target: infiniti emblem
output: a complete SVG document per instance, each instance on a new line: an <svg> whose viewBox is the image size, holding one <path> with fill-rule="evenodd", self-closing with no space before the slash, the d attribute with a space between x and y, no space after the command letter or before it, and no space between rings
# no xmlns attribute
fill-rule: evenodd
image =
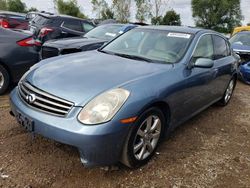
<svg viewBox="0 0 250 188"><path fill-rule="evenodd" d="M36 99L36 95L34 94L29 94L26 96L26 100L29 104L33 104L34 103Z"/></svg>

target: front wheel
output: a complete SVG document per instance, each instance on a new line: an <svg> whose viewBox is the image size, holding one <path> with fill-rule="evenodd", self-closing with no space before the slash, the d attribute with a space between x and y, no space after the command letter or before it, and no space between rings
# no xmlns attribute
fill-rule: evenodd
<svg viewBox="0 0 250 188"><path fill-rule="evenodd" d="M234 78L232 78L229 83L225 92L222 98L219 102L220 105L225 106L228 104L232 97L236 84L236 79Z"/></svg>
<svg viewBox="0 0 250 188"><path fill-rule="evenodd" d="M164 131L165 119L164 115L163 115L162 111L157 108L150 108L150 109L144 112L139 118L133 128L124 146L122 159L122 163L131 168L135 168L143 165L147 163L154 154L157 147L162 136Z"/></svg>

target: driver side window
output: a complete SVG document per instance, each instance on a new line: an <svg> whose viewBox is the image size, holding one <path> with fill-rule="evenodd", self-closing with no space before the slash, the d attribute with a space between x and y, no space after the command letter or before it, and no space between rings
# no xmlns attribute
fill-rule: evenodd
<svg viewBox="0 0 250 188"><path fill-rule="evenodd" d="M213 58L214 51L213 50L213 43L211 35L205 35L201 37L197 45L193 55L193 59L194 61L199 58L207 58L212 60Z"/></svg>

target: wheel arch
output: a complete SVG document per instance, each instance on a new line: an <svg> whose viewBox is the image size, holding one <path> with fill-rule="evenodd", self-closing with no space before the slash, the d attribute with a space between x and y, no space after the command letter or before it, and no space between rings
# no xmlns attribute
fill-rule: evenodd
<svg viewBox="0 0 250 188"><path fill-rule="evenodd" d="M163 101L154 101L148 104L149 105L144 106L140 112L140 114L141 114L148 109L155 107L160 109L164 115L166 123L165 128L165 135L167 134L170 127L171 115L171 111L169 106L167 102Z"/></svg>

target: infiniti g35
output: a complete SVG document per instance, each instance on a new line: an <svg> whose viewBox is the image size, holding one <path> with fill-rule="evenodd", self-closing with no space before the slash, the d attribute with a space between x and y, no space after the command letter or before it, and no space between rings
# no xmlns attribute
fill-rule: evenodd
<svg viewBox="0 0 250 188"><path fill-rule="evenodd" d="M30 131L69 145L76 146L79 150L81 162L87 166L110 165L120 162L132 168L145 164L154 154L162 138L166 136L179 125L213 104L218 103L224 106L230 101L237 79L237 60L232 54L229 42L221 35L213 31L186 27L150 26L136 28L127 32L98 50L47 59L35 65L23 76L18 85L11 93L11 105L12 113L23 127Z"/></svg>

